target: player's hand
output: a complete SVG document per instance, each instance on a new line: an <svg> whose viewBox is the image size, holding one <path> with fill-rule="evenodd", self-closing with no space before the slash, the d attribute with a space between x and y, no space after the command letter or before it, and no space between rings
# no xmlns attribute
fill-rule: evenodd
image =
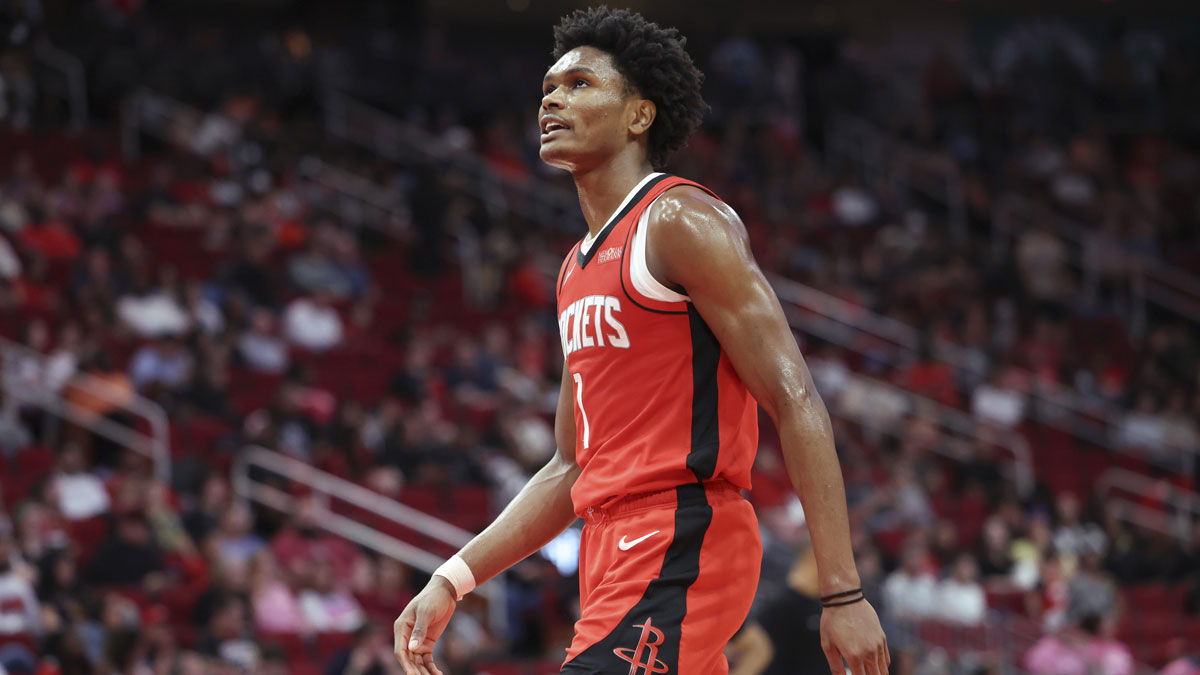
<svg viewBox="0 0 1200 675"><path fill-rule="evenodd" d="M875 610L865 601L839 607L824 608L821 619L821 645L834 675L841 675L845 672L842 662L844 658L852 675L888 675L890 663L890 656L886 639Z"/></svg>
<svg viewBox="0 0 1200 675"><path fill-rule="evenodd" d="M394 653L406 675L444 675L434 664L432 654L435 643L444 631L456 607L455 593L449 581L435 574L426 586L408 605L394 623Z"/></svg>

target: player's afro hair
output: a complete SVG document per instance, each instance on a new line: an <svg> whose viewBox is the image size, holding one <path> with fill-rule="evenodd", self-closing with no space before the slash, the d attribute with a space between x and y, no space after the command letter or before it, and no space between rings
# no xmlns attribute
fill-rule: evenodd
<svg viewBox="0 0 1200 675"><path fill-rule="evenodd" d="M638 94L656 104L656 117L649 131L648 158L655 170L664 167L671 154L685 145L689 137L699 126L708 107L701 95L703 76L685 50L686 39L674 28L663 28L635 12L601 6L577 11L564 17L554 31L555 43L552 57L556 60L577 47L590 46L610 54L617 69Z"/></svg>

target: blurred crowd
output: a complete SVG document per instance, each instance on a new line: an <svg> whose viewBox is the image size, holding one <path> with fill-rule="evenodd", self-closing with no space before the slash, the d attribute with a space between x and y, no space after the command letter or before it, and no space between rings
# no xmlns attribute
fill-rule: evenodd
<svg viewBox="0 0 1200 675"><path fill-rule="evenodd" d="M328 533L317 523L324 504L302 496L293 513L249 505L231 492L231 467L249 445L280 451L394 499L486 487L494 512L553 451L552 417L559 379L552 291L544 272L582 231L520 217L477 192L468 178L424 161L385 161L321 133L320 106L329 86L378 104L455 154L479 155L494 174L556 191L570 184L538 162L530 96L549 49L484 40L463 48L396 5L367 2L361 15L297 17L288 27L252 17L236 30L159 15L132 3L96 2L82 9L90 24L5 13L5 26L27 25L29 39L1 56L3 140L14 152L0 154L0 331L29 350L5 349L6 399L0 425L0 667L13 673L396 672L386 627L425 579L420 572ZM1042 423L1037 400L1063 401L1111 424L1113 445L1132 450L1137 470L1173 478L1200 444L1200 347L1188 318L1152 311L1142 331L1132 331L1131 255L1193 269L1200 258L1197 158L1188 151L1189 119L1177 116L1198 59L1187 41L1131 30L1088 41L1064 25L1013 26L985 57L954 57L904 44L871 48L848 39L831 65L805 68L802 47L738 35L699 42L712 115L670 169L712 187L739 211L763 268L920 329L923 346L911 355L860 337L835 343L804 332L802 346L835 419L864 584L888 626L898 673L937 672L1134 673L1134 661L1200 669L1185 634L1200 613L1200 522L1187 542L1134 526L1092 489L1092 476L1065 462L1086 455L1090 466L1113 463L1109 452ZM774 665L730 648L735 672L798 673L791 640L816 612L805 577L803 512L788 486L766 418L753 495L766 539L763 585L745 635L773 643ZM552 660L569 639L575 607L571 564L529 560L508 578L508 634L492 633L483 603L465 604L440 649L448 673L476 673L508 656ZM968 232L957 238L941 205L896 192L823 153L820 118L837 112L861 115L894 139L953 162L965 180ZM85 59L95 128L79 136L34 128L54 107L34 93L33 44L47 38ZM1011 191L1086 225L1102 291L1084 301L1067 245L1049 230L1031 226L1000 250L993 245L992 212ZM210 112L163 144L143 138L143 158L122 157L113 130L122 97L145 85ZM145 432L123 404L138 396L162 405L171 418L172 480L160 481L147 458L88 430L97 419ZM383 188L396 202L386 224L338 209L297 172L302 156L314 156ZM893 386L972 416L973 440L964 442L892 396ZM1034 491L1020 490L995 446L1012 431L1029 439L1038 473ZM997 626L1029 633L1018 660L992 637ZM935 357L938 342L960 344L969 367L950 366ZM44 408L61 397L82 415L67 424ZM1060 47L1040 60L1036 40ZM491 513L470 513L468 527L486 522Z"/></svg>

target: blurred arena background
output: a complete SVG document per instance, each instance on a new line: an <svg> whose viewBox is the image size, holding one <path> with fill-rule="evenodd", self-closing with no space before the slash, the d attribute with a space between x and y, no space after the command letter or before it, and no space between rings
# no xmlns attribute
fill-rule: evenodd
<svg viewBox="0 0 1200 675"><path fill-rule="evenodd" d="M550 275L584 227L568 177L538 162L535 114L556 20L580 1L0 0L0 673L393 673L390 624L436 564L484 525L553 450L552 420L561 364ZM706 79L709 119L671 169L709 185L739 210L833 415L850 501L860 571L890 637L894 673L1200 673L1200 389L1200 8L1189 2L966 0L705 3L666 0L621 3L683 30ZM463 602L437 657L448 674L555 674L575 616L576 529ZM815 640L803 514L782 473L774 429L765 418L753 493L768 553L754 614L730 649L735 674L826 671Z"/></svg>

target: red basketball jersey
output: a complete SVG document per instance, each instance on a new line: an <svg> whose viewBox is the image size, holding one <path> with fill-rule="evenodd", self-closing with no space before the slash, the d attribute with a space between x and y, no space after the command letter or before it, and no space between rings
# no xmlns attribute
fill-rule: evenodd
<svg viewBox="0 0 1200 675"><path fill-rule="evenodd" d="M557 287L560 336L573 389L577 462L583 470L571 493L576 513L583 517L589 507L606 507L623 497L721 477L742 489L750 489L750 473L758 441L757 405L714 336L687 297L663 286L650 275L645 264L645 233L651 204L668 189L681 185L702 186L678 177L658 173L647 176L633 191L592 242L582 241L570 251L560 270Z"/></svg>

